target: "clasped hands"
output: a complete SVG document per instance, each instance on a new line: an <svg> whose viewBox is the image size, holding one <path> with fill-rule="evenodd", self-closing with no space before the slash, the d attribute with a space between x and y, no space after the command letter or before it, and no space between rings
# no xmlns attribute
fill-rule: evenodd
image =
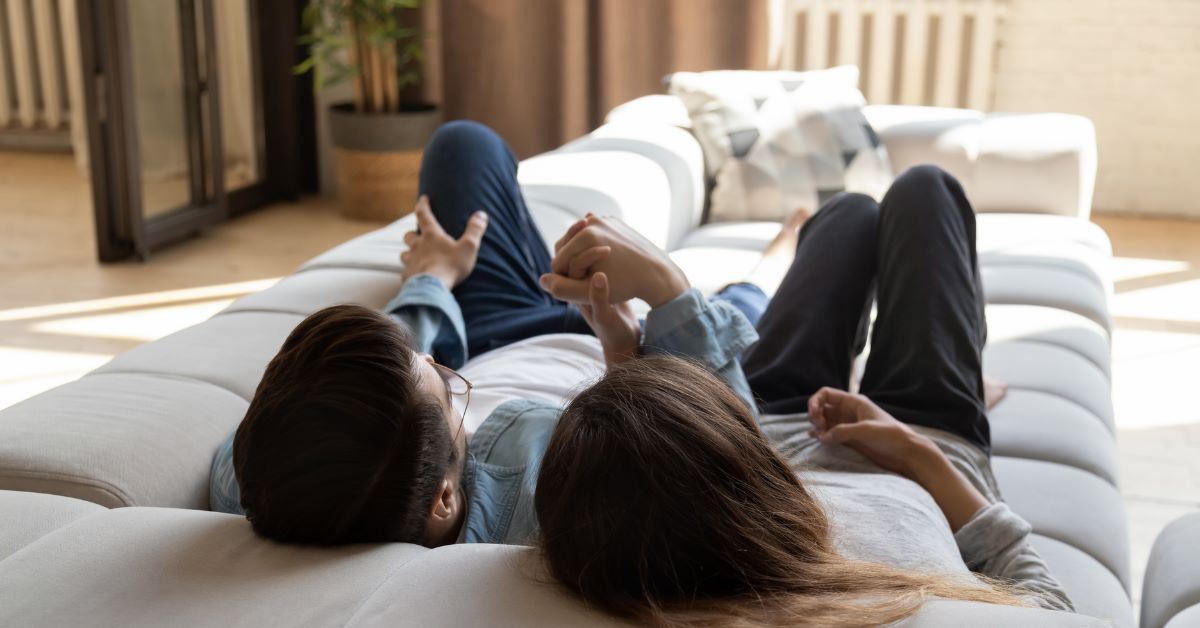
<svg viewBox="0 0 1200 628"><path fill-rule="evenodd" d="M556 298L576 304L601 342L607 363L611 365L637 356L641 338L641 326L630 304L631 299L642 299L655 308L670 302L690 288L689 280L666 253L618 219L610 217L603 218L590 214L574 223L555 244L550 273L541 276L540 285Z"/></svg>

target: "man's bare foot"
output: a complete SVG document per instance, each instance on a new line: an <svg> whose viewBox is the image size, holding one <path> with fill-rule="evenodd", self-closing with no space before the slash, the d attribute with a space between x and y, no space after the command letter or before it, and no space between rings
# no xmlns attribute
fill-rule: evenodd
<svg viewBox="0 0 1200 628"><path fill-rule="evenodd" d="M1006 395L1009 383L984 374L983 379L986 409L990 410L996 406Z"/></svg>
<svg viewBox="0 0 1200 628"><path fill-rule="evenodd" d="M799 230L812 215L808 210L802 208L794 211L783 220L780 231L765 248L760 261L746 279L747 282L755 284L768 293L773 293L790 267L794 259L799 237Z"/></svg>

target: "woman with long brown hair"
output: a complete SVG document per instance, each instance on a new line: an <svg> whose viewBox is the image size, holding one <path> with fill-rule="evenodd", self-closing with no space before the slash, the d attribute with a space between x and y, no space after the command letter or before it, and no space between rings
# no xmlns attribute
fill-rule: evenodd
<svg viewBox="0 0 1200 628"><path fill-rule="evenodd" d="M1071 610L1070 601L1027 539L1032 528L1002 502L992 474L981 357L987 333L975 249L974 213L955 179L934 167L920 167L901 175L880 205L865 196L843 195L826 204L802 229L795 261L757 325L758 343L744 317L672 318L672 304L699 300L678 269L618 224L592 217L575 225L560 242L544 286L558 297L577 301L604 346L609 368L602 380L579 393L563 411L542 459L534 503L549 572L589 603L619 616L666 625L876 625L907 617L933 598ZM645 339L625 300L653 290L680 295L649 314ZM847 392L854 357L864 348L872 303L877 307L871 350L858 395Z"/></svg>

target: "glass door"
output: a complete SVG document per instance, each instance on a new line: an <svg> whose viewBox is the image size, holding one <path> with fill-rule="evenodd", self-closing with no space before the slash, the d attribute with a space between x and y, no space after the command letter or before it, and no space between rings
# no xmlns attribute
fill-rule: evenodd
<svg viewBox="0 0 1200 628"><path fill-rule="evenodd" d="M298 96L312 96L292 75L300 4L292 0L78 0L98 251L102 262L134 257L146 260L151 252L195 234L240 213L282 198L295 198L305 162L296 156L313 127ZM267 106L287 112L268 121L263 114ZM267 161L271 154L286 156L273 165ZM273 28L264 24L265 10Z"/></svg>

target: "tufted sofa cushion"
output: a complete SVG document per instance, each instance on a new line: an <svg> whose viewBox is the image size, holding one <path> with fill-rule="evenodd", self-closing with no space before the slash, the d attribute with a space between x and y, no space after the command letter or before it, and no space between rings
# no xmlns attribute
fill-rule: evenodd
<svg viewBox="0 0 1200 628"><path fill-rule="evenodd" d="M0 491L0 514L34 508L49 517L36 538L15 539L7 527L0 529L0 546L16 549L0 561L0 587L6 602L0 606L0 625L11 626L242 626L615 626L624 624L587 608L550 581L533 549L498 545L458 545L432 549L403 544L359 545L336 548L290 547L260 540L243 518L218 513L162 508L126 508L111 510L59 497ZM910 627L950 627L968 622L977 625L1094 626L1098 622L1079 615L955 602L936 602L902 624Z"/></svg>

